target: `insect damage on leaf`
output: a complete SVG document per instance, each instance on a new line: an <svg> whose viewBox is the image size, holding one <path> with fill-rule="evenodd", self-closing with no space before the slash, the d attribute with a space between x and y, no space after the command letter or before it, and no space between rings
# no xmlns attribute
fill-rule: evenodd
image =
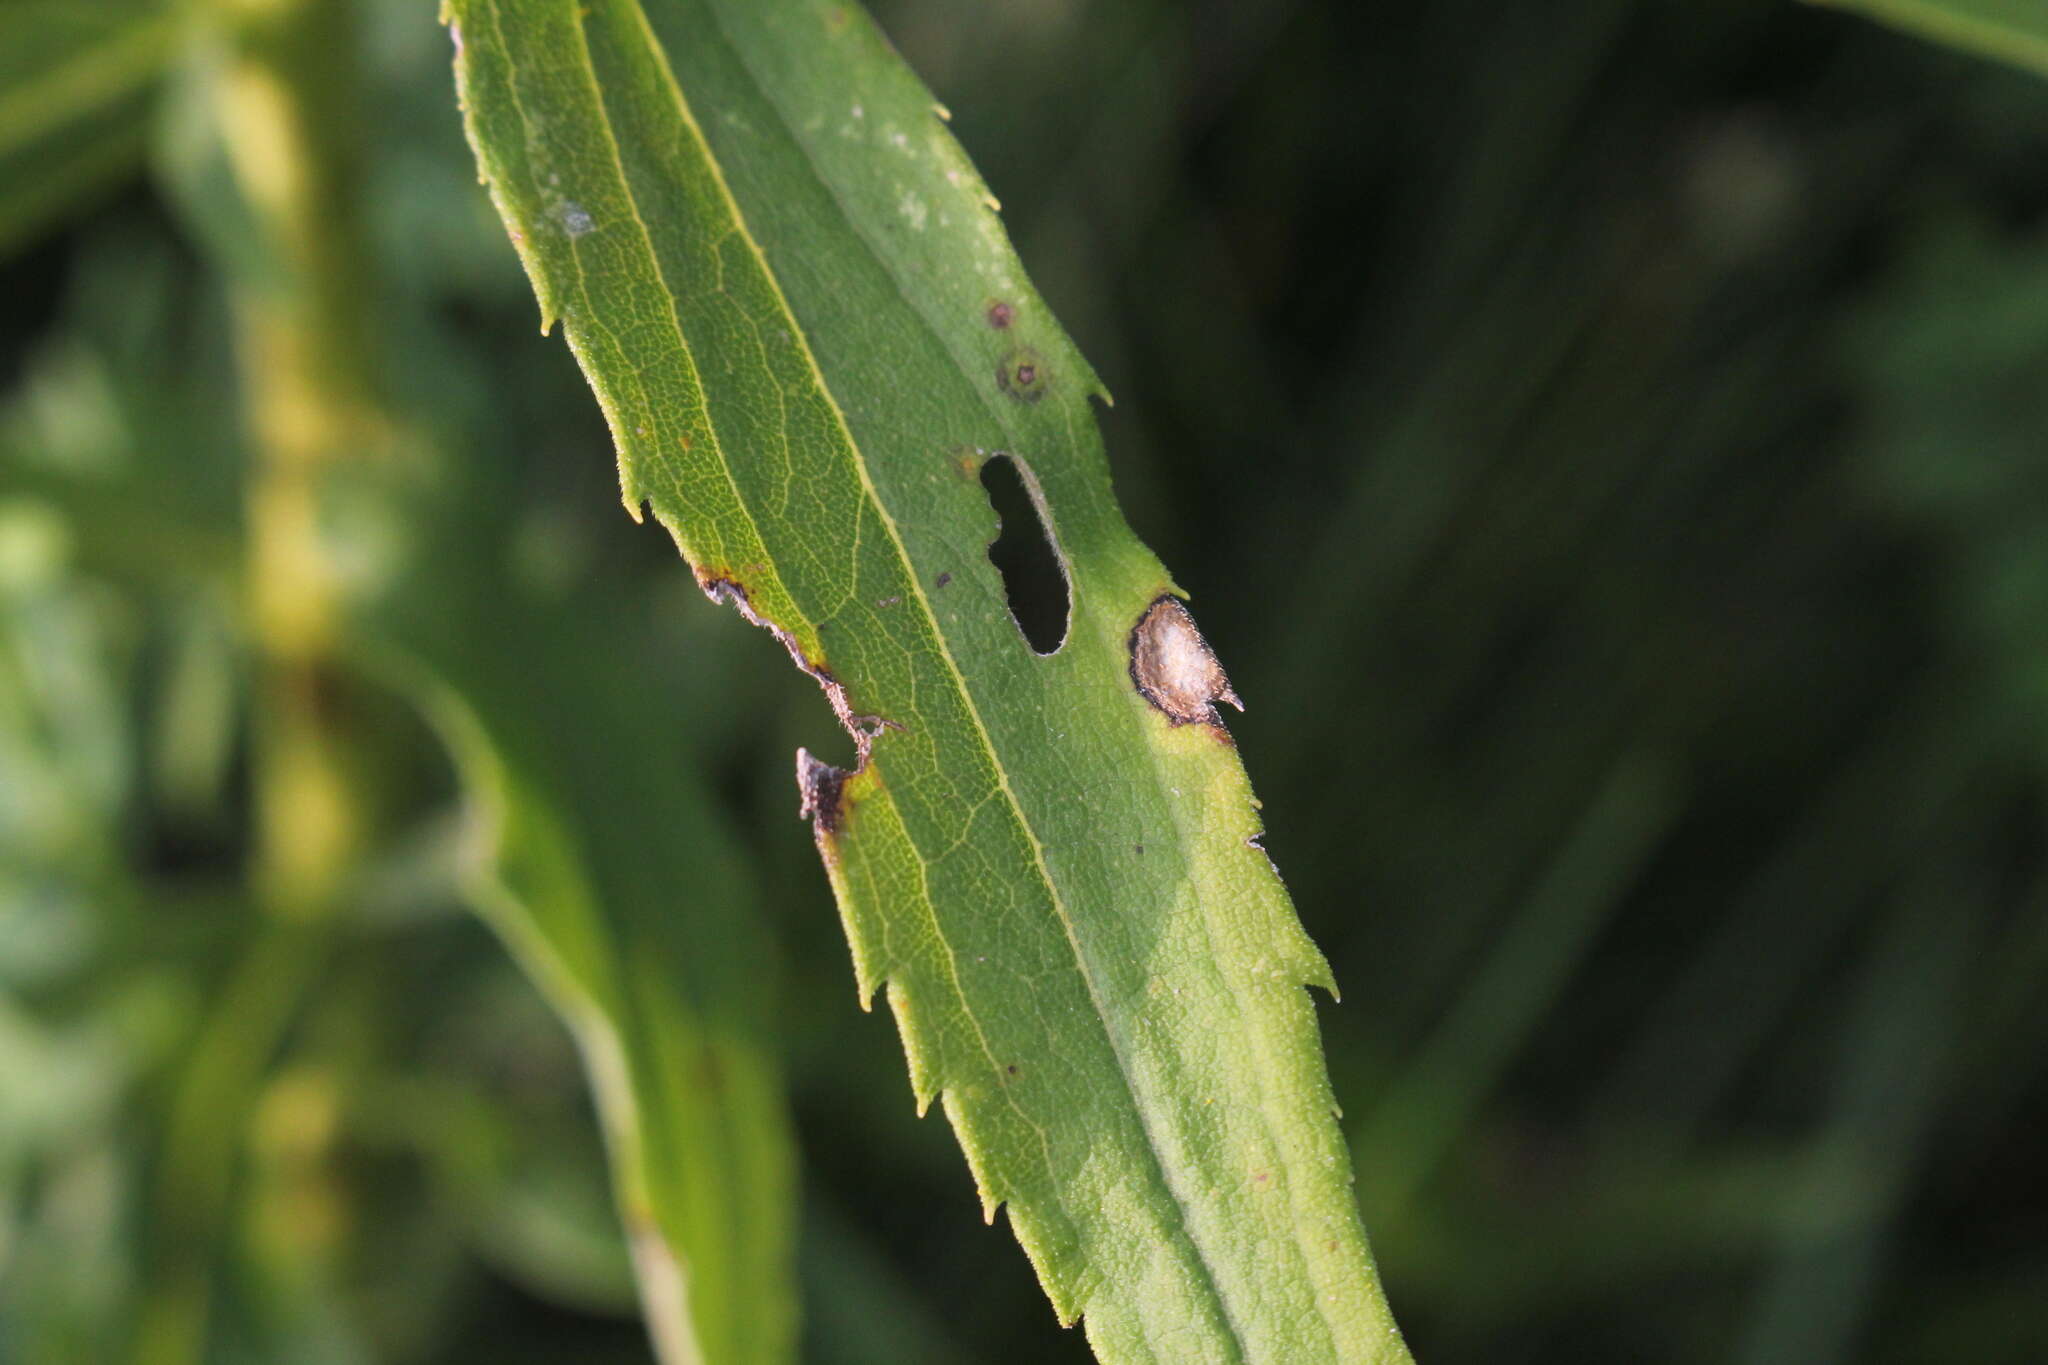
<svg viewBox="0 0 2048 1365"><path fill-rule="evenodd" d="M1172 595L1162 595L1145 610L1130 635L1130 674L1140 694L1176 726L1194 723L1222 726L1215 702L1223 700L1241 711L1244 706L1229 684L1226 674L1183 604Z"/></svg>
<svg viewBox="0 0 2048 1365"><path fill-rule="evenodd" d="M560 312L615 432L633 433L621 477L692 554L703 590L774 633L854 735L857 762L797 755L799 796L840 905L864 1007L887 985L920 1109L942 1096L990 1216L1005 1207L1062 1323L1082 1318L1102 1359L1345 1362L1403 1359L1358 1222L1340 1135L1321 1112L1329 1090L1303 985L1328 981L1280 886L1247 856L1246 787L1217 703L1239 701L1185 608L1165 593L1165 572L1122 523L1087 400L1108 395L1029 285L965 155L926 117L927 97L855 6L831 0L448 0L478 14L460 70L473 141L549 313ZM1003 534L979 498L1009 474L1025 497L1001 522L1056 562L1049 638L1012 637L999 616L1020 594L976 543ZM548 210L570 192L592 221L580 242ZM1131 706L1115 680L1119 644L1134 688L1170 729ZM1258 1171L1279 1197L1247 1198Z"/></svg>
<svg viewBox="0 0 2048 1365"><path fill-rule="evenodd" d="M1067 566L1058 548L1036 480L1021 460L998 451L980 465L979 477L998 519L998 536L989 545L988 555L1000 573L1010 614L1031 649L1041 657L1057 653L1065 642L1071 614L1071 592Z"/></svg>
<svg viewBox="0 0 2048 1365"><path fill-rule="evenodd" d="M781 642L798 668L822 686L836 717L855 741L857 760L854 770L845 770L826 763L800 748L797 754L797 779L800 797L800 817L811 821L822 852L830 858L829 839L837 832L843 812L842 790L846 779L867 768L874 741L886 730L900 730L904 727L883 717L855 714L844 686L822 662L808 658L795 636L757 613L745 588L731 577L699 572L699 587L716 603L733 605L746 620L769 631Z"/></svg>
<svg viewBox="0 0 2048 1365"><path fill-rule="evenodd" d="M849 772L819 760L806 749L798 748L796 756L796 772L800 795L800 816L811 821L821 849L830 857L829 838L837 833L843 813L843 788Z"/></svg>

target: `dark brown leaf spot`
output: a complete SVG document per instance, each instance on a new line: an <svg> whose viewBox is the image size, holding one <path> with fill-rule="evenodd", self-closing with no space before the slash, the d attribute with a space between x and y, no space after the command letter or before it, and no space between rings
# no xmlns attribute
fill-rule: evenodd
<svg viewBox="0 0 2048 1365"><path fill-rule="evenodd" d="M988 306L986 317L989 326L997 330L1007 330L1012 324L1014 315L1011 304L997 299Z"/></svg>
<svg viewBox="0 0 2048 1365"><path fill-rule="evenodd" d="M1043 397L1047 386L1047 378L1042 361L1034 352L1027 348L1012 352L996 370L997 385L1012 397L1024 402L1037 402Z"/></svg>

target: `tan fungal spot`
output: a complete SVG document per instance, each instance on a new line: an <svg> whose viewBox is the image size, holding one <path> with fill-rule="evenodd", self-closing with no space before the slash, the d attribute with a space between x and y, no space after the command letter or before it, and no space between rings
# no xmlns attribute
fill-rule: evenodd
<svg viewBox="0 0 2048 1365"><path fill-rule="evenodd" d="M1162 595L1146 609L1130 635L1131 676L1140 694L1175 725L1195 723L1221 725L1215 703L1221 700L1242 711L1242 703L1232 689L1223 670L1183 604L1172 595Z"/></svg>

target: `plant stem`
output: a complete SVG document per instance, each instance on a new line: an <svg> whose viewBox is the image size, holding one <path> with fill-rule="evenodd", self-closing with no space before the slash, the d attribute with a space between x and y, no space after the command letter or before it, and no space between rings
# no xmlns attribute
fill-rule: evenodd
<svg viewBox="0 0 2048 1365"><path fill-rule="evenodd" d="M360 783L351 767L342 684L335 676L339 585L320 523L320 485L329 470L386 444L388 424L375 398L363 284L368 273L353 209L358 150L352 7L346 0L235 0L245 20L236 35L237 49L216 86L217 118L229 160L260 232L262 253L231 282L246 414L254 455L248 498L250 619L262 663L257 738L254 886L265 908L291 918L319 918L329 913L363 840Z"/></svg>
<svg viewBox="0 0 2048 1365"><path fill-rule="evenodd" d="M223 1242L250 1117L280 1044L327 961L335 917L368 838L370 801L348 682L338 669L340 582L321 524L322 483L336 467L387 446L389 426L375 395L362 244L352 210L358 150L354 20L351 0L227 0L218 9L217 62L205 84L206 110L251 228L253 249L219 252L229 286L251 459L247 497L246 593L250 634L256 656L249 883L261 917L200 1031L173 1104L156 1191L155 1252L136 1340L135 1359L163 1365L195 1361L204 1356L214 1267Z"/></svg>

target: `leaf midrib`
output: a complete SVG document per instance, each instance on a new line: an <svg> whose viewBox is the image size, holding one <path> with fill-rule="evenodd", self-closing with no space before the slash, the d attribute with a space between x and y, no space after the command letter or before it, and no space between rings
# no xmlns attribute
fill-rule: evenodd
<svg viewBox="0 0 2048 1365"><path fill-rule="evenodd" d="M1125 1041L1106 1007L1094 969L1080 941L1072 915L1048 865L1042 841L1022 807L976 701L951 650L897 524L872 481L863 450L851 432L842 409L819 368L808 339L744 217L710 145L680 89L667 55L637 0L630 0L632 13L658 63L678 114L702 146L715 184L737 231L765 278L809 372L824 399L859 476L863 493L881 520L935 644L1018 828L1031 848L1035 868L1058 919L1117 1067L1157 1176L1177 1214L1181 1233L1202 1271L1203 1282L1242 1360L1247 1340L1202 1243L1190 1226L1187 1202L1173 1180L1145 1104L1133 1078ZM840 210L849 230L880 260L873 245L848 215L830 181L821 175L800 139L796 138L781 107L764 95L764 101L783 125L784 137L804 155L806 164ZM630 178L615 157L622 185L642 232L653 274L666 285L666 278L640 215ZM759 93L761 86L712 10L711 22L720 28L720 38ZM600 99L597 108L609 139L616 150L608 112ZM982 1031L963 989L958 996L979 1036ZM958 955L943 933L938 934L951 959ZM934 330L931 320L906 297L928 329ZM903 833L915 849L915 839L906 823ZM922 850L918 850L921 869L927 863Z"/></svg>
<svg viewBox="0 0 2048 1365"><path fill-rule="evenodd" d="M725 453L725 444L683 329L673 291L668 289L653 244L652 234L641 211L602 94L597 85L595 64L590 57L580 6L571 1L577 20L573 27L582 48L580 65L589 78L587 92L606 140L634 224L655 278L663 284L663 294L671 329L675 337L678 355L687 368L689 384L697 393L705 427L711 439L719 472L732 494L734 506L745 519L748 532L756 545L766 546L760 525L737 483ZM565 334L574 326L603 326L591 306L590 286L580 254L572 245L566 253L576 272L578 292L584 305L581 318L562 318ZM521 101L517 80L507 82L508 96L532 147L533 122ZM512 50L503 28L501 7L493 3L490 8L493 28L501 49L509 54ZM639 472L636 466L627 508L636 521L641 518ZM764 556L767 571L784 597L793 600L771 558ZM639 385L641 405L649 408L656 406L643 385ZM615 432L613 437L623 450L630 447L626 432ZM613 344L622 356L628 352L613 333ZM681 496L671 477L671 493Z"/></svg>
<svg viewBox="0 0 2048 1365"><path fill-rule="evenodd" d="M981 719L980 711L955 667L955 677L1005 793L1032 848L1042 876L1054 898L1066 934L1128 1090L1150 1154L1181 1221L1183 1233L1201 1265L1218 1308L1240 1350L1249 1340L1233 1313L1204 1248L1188 1222L1188 1206L1171 1177L1170 1168L1161 1153L1146 1110L1132 1082L1131 1069L1120 1034L1103 1004L1090 965L1045 859L1043 845L1026 818L996 754L993 741ZM885 273L899 297L911 308L929 336L943 348L959 371L969 373L976 357L969 354L963 345L957 344L915 293L905 288L902 277L889 256L848 206L832 178L824 173L788 112L775 97L773 84L763 81L748 63L741 48L726 31L718 5L708 2L704 7L719 30L721 38L763 105L772 111L788 143L798 151L812 177L833 203L848 231L865 246L869 256ZM1015 425L1010 403L992 396L980 386L970 386L985 409L1006 435L1013 450L1026 444L1024 432ZM1255 1070L1253 1080L1260 1098L1258 1105L1269 1139L1276 1138L1270 1092L1263 1075ZM849 431L846 436L878 511L894 532L894 527L878 495L867 482L866 465ZM1073 409L1062 406L1061 414L1070 447L1078 448L1084 444ZM1069 585L1073 595L1072 611L1082 614L1085 592L1082 583L1070 571ZM1086 392L1108 401L1107 391L1083 360L1082 367L1090 382ZM1200 928L1215 960L1221 961L1223 956L1215 951L1213 929L1206 916L1200 916ZM1166 776L1155 747L1148 745L1146 749L1153 770L1165 785ZM1340 1336L1334 1323L1323 1313L1320 1295L1311 1300L1335 1342ZM1273 1062L1263 1030L1256 1030L1255 1035L1259 1051L1267 1062ZM1174 822L1177 836L1186 837L1185 822L1176 815ZM788 312L787 301L782 298L780 284L770 275L778 299ZM655 41L667 71L667 54L650 32L650 40ZM1050 529L1056 533L1049 509L1041 508ZM804 351L816 374L815 362L806 340ZM836 400L831 400L835 418L844 423ZM830 401L831 395L820 373L817 380ZM754 246L751 233L742 228L750 247ZM1304 1252L1296 1235L1296 1253ZM946 654L950 666L952 662L949 649ZM953 950L947 943L949 959ZM898 538L899 553L904 548ZM719 180L724 189L722 171Z"/></svg>
<svg viewBox="0 0 2048 1365"><path fill-rule="evenodd" d="M637 19L650 50L655 53L674 100L677 111L691 131L706 148L706 160L720 192L732 214L735 232L747 245L774 293L775 299L790 323L792 336L796 337L812 378L824 396L861 478L863 490L889 533L900 560L908 567L909 557L894 523L868 477L864 459L845 424L837 402L833 400L807 343L802 337L800 330L777 281L747 228L717 160L709 151L709 143L683 97L667 59L666 51L647 23L643 10L635 3L631 11ZM600 97L593 102L601 117L601 122L613 152L613 162L646 251L646 257L653 275L661 283L669 301L669 314L679 347L686 361L694 368L694 360L690 358L689 347L674 302L674 294L662 269L659 256L653 249L651 232L647 227L631 182L631 177L626 170L608 114ZM992 1070L1000 1065L979 1019L966 1004L967 996L958 972L958 954L952 943L939 931L934 902L929 892L928 871L929 862L920 851L917 866L922 897L930 914L934 932L945 949L952 983ZM724 459L724 443L717 433L717 423L708 400L704 408L706 425L712 428L714 447L719 456L720 469L736 502L760 541L759 524ZM955 683L964 694L964 681L936 628L936 621L928 598L913 569L907 576L912 580L912 590L934 626L934 638L938 642L941 654L954 674ZM968 710L974 717L1000 784L1016 810L1015 794L1010 792L985 731L980 730L980 718L969 699ZM1044 1139L1043 1129L1016 1105L1015 1099L1005 1091L1006 1100L1021 1119ZM580 23L576 28L580 39L585 35ZM894 805L894 796L884 792L884 796ZM905 824L905 838L914 842ZM578 271L581 278L581 263L578 259ZM1040 864L1042 875L1044 870L1042 859ZM1046 1168L1052 1169L1049 1159Z"/></svg>

